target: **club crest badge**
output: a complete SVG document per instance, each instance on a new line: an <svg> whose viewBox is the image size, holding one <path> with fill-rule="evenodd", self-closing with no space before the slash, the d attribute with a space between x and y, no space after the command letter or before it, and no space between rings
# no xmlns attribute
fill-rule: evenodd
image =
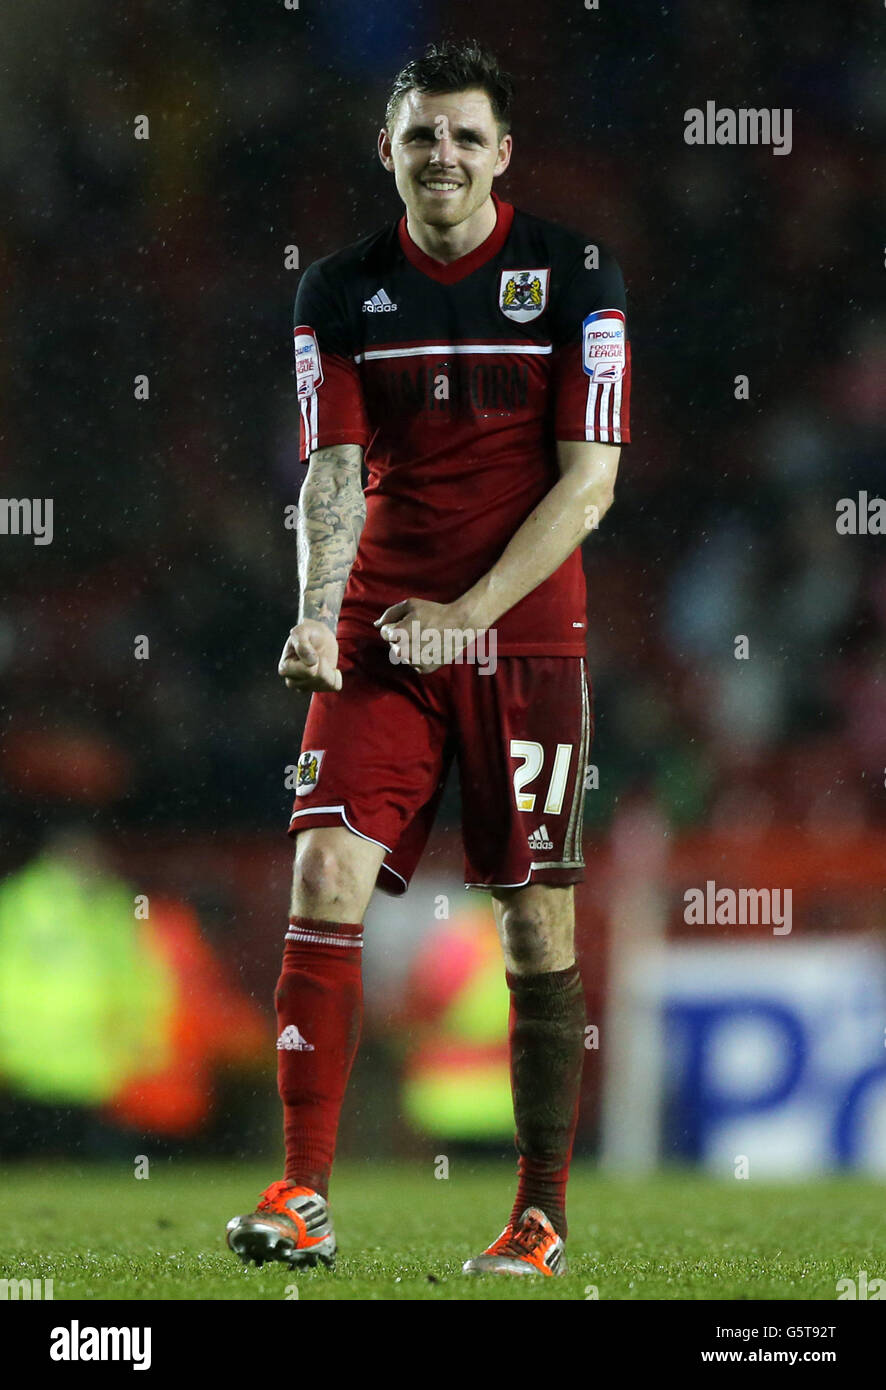
<svg viewBox="0 0 886 1390"><path fill-rule="evenodd" d="M549 267L523 270L506 270L501 273L499 299L499 307L506 317L518 323L526 323L538 317L546 307L550 272Z"/></svg>
<svg viewBox="0 0 886 1390"><path fill-rule="evenodd" d="M314 789L317 783L321 764L324 754L324 750L306 750L300 754L297 765L296 790L296 796L309 794Z"/></svg>

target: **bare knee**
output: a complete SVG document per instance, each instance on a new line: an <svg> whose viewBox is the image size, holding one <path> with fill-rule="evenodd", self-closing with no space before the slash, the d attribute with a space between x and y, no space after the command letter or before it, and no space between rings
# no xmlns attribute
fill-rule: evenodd
<svg viewBox="0 0 886 1390"><path fill-rule="evenodd" d="M546 968L545 963L551 952L552 943L551 935L539 913L530 913L508 908L503 914L501 931L506 960L519 974L538 973Z"/></svg>
<svg viewBox="0 0 886 1390"><path fill-rule="evenodd" d="M358 840L354 845L352 836L318 835L309 831L298 838L294 865L291 910L296 915L307 915L334 921L361 921L376 879L377 865L372 856L359 852L363 847Z"/></svg>
<svg viewBox="0 0 886 1390"><path fill-rule="evenodd" d="M354 877L345 859L338 851L322 845L309 845L296 857L293 876L293 898L302 897L331 906L342 904L353 895L355 886Z"/></svg>
<svg viewBox="0 0 886 1390"><path fill-rule="evenodd" d="M558 910L562 905L544 901L533 901L517 898L498 902L496 915L507 969L513 973L524 975L565 969L575 962L572 911Z"/></svg>

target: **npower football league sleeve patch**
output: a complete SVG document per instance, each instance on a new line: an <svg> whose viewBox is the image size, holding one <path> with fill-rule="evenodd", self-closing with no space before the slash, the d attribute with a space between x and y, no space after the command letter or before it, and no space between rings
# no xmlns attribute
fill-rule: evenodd
<svg viewBox="0 0 886 1390"><path fill-rule="evenodd" d="M582 358L584 370L594 383L613 383L621 380L625 372L626 360L626 326L624 313L616 309L604 309L591 314L583 321L583 349Z"/></svg>
<svg viewBox="0 0 886 1390"><path fill-rule="evenodd" d="M323 382L323 376L319 348L316 336L311 328L301 324L294 329L295 366L298 398L304 399L315 394L317 387Z"/></svg>

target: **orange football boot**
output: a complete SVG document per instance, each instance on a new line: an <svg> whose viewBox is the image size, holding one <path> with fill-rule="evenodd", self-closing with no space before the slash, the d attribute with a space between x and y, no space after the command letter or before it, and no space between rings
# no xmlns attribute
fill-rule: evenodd
<svg viewBox="0 0 886 1390"><path fill-rule="evenodd" d="M314 1267L318 1262L330 1268L335 1266L336 1240L327 1202L317 1192L285 1179L273 1182L263 1192L253 1213L232 1218L226 1226L226 1241L231 1250L246 1263L253 1261L259 1266L268 1261L281 1261L293 1268Z"/></svg>
<svg viewBox="0 0 886 1390"><path fill-rule="evenodd" d="M524 1210L518 1223L509 1222L497 1240L480 1255L469 1259L463 1266L463 1273L474 1274L486 1273L524 1275L538 1274L547 1277L564 1275L567 1271L564 1242L543 1212L536 1206Z"/></svg>

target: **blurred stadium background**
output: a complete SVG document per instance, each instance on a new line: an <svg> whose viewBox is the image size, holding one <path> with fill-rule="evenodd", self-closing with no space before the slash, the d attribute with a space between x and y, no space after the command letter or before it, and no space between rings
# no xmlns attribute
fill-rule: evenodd
<svg viewBox="0 0 886 1390"><path fill-rule="evenodd" d="M518 78L514 163L498 191L518 204L611 244L626 274L634 353L634 442L624 453L617 507L586 548L599 784L586 795L588 881L578 894L580 946L592 1022L579 1150L625 1172L687 1160L730 1174L738 1157L774 1177L845 1167L886 1174L886 971L884 967L886 560L883 537L836 533L837 501L884 488L886 320L883 297L884 90L868 4L713 0L600 7L464 0L276 4L33 0L5 11L0 107L2 492L54 498L54 543L0 536L0 682L0 1156L97 1158L161 1153L266 1158L271 1179L279 1153L272 1008L290 880L286 767L295 761L306 706L274 674L296 607L295 543L284 517L301 484L290 348L294 245L302 267L400 214L395 192L373 153L389 77L428 39L473 33L494 47ZM455 784L420 874L405 900L375 899L366 925L367 1020L342 1128L345 1156L511 1152L505 987L486 897L462 891ZM683 110L706 102L793 109L793 149L686 147ZM793 929L685 925L682 894L706 883L793 891ZM149 116L150 140L133 138L136 116ZM736 375L749 376L749 400L735 399ZM134 397L137 375L149 376L149 399ZM735 659L736 636L748 636L749 660Z"/></svg>

